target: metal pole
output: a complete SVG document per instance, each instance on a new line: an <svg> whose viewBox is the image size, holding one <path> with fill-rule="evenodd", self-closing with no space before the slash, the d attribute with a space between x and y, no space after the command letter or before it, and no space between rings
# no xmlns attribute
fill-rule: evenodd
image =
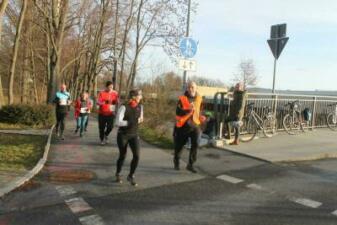
<svg viewBox="0 0 337 225"><path fill-rule="evenodd" d="M190 14L191 4L191 0L189 0L188 3L187 19L186 35L187 38L189 36L190 24ZM184 70L183 77L183 90L186 90L187 80L187 72L188 71Z"/></svg>
<svg viewBox="0 0 337 225"><path fill-rule="evenodd" d="M275 84L276 70L277 60L275 57L274 62L274 67L273 80L273 84L272 93L275 94Z"/></svg>

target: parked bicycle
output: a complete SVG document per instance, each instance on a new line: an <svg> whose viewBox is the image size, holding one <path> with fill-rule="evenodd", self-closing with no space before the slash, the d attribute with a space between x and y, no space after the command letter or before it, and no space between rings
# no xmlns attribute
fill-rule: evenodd
<svg viewBox="0 0 337 225"><path fill-rule="evenodd" d="M337 129L337 103L334 103L327 106L332 108L331 109L330 111L328 108L328 112L326 117L327 125L331 130L336 131Z"/></svg>
<svg viewBox="0 0 337 225"><path fill-rule="evenodd" d="M283 123L283 127L288 134L293 135L298 134L300 131L305 132L305 131L308 126L309 122L311 118L304 119L303 115L300 109L300 104L299 100L295 100L297 101L290 102L285 105L285 107L289 107L289 112L284 116Z"/></svg>
<svg viewBox="0 0 337 225"><path fill-rule="evenodd" d="M240 132L241 134L240 138L242 142L248 142L254 139L260 129L261 130L263 131L264 136L268 137L268 138L273 136L276 132L276 120L272 112L271 107L263 107L264 115L261 117L256 113L254 109L254 104L256 103L249 103L247 106L247 114L248 115L243 118L243 124L241 127L242 132Z"/></svg>

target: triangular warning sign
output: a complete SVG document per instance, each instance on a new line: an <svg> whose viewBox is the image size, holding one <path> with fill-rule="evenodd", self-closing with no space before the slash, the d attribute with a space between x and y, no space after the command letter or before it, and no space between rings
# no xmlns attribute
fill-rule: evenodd
<svg viewBox="0 0 337 225"><path fill-rule="evenodd" d="M267 41L275 59L278 59L287 42L290 39L287 37L285 38L283 38L271 39Z"/></svg>
<svg viewBox="0 0 337 225"><path fill-rule="evenodd" d="M284 38L278 39L278 45L277 58L275 59L278 59L287 42L289 39L287 36L286 38Z"/></svg>
<svg viewBox="0 0 337 225"><path fill-rule="evenodd" d="M274 57L275 58L277 59L278 58L277 55L277 51L278 47L277 43L277 39L271 39L266 41L268 42L268 43Z"/></svg>

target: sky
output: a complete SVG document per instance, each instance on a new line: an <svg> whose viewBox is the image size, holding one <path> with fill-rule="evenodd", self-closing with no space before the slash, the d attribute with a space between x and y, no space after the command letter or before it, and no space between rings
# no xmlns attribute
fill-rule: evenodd
<svg viewBox="0 0 337 225"><path fill-rule="evenodd" d="M192 17L190 36L198 42L198 51L194 59L197 61L197 71L188 74L219 79L229 85L233 83L233 75L238 72L238 64L245 59L253 59L259 79L257 87L272 88L274 59L267 43L270 36L270 26L276 24L287 23L287 34L289 40L277 63L276 82L276 89L288 90L337 90L337 0L331 0L208 0L191 0L198 5L197 12ZM145 50L146 60L143 71L160 72L172 70L182 74L177 68L159 48L150 46Z"/></svg>

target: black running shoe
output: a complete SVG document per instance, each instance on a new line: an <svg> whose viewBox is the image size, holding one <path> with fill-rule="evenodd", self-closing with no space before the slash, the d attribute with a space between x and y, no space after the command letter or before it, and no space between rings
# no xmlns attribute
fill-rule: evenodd
<svg viewBox="0 0 337 225"><path fill-rule="evenodd" d="M174 159L173 161L174 165L174 169L176 170L180 170L179 162Z"/></svg>
<svg viewBox="0 0 337 225"><path fill-rule="evenodd" d="M116 182L122 184L123 182L120 175L118 174L116 174Z"/></svg>
<svg viewBox="0 0 337 225"><path fill-rule="evenodd" d="M187 165L186 169L193 173L197 173L197 172L193 166L191 165Z"/></svg>
<svg viewBox="0 0 337 225"><path fill-rule="evenodd" d="M136 187L137 186L139 185L137 184L134 177L129 175L127 178L127 179L130 183L132 185Z"/></svg>

